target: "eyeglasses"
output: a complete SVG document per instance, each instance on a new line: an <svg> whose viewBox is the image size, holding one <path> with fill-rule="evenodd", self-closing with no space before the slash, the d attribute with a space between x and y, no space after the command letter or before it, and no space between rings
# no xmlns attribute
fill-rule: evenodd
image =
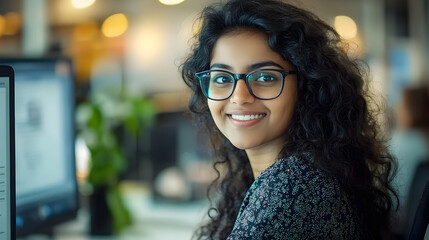
<svg viewBox="0 0 429 240"><path fill-rule="evenodd" d="M299 72L294 71L275 69L259 69L246 74L234 74L230 72L222 70L211 70L200 72L195 74L199 80L202 91L207 98L218 101L228 99L233 93L237 84L238 80L242 79L245 80L247 87L251 95L256 98L262 100L269 100L277 98L282 92L286 76L290 74L296 74Z"/></svg>

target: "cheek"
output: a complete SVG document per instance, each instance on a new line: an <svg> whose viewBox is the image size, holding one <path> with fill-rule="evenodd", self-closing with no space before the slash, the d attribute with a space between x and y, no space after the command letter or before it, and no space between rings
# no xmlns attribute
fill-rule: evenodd
<svg viewBox="0 0 429 240"><path fill-rule="evenodd" d="M276 127L279 132L284 132L288 127L295 111L296 99L297 98L289 98L282 103L272 107L272 112L276 113L278 114L273 114L273 120L272 125L278 127Z"/></svg>
<svg viewBox="0 0 429 240"><path fill-rule="evenodd" d="M208 106L213 119L218 128L219 128L220 121L222 117L222 112L223 106L222 102L218 101L216 101L208 100Z"/></svg>
<svg viewBox="0 0 429 240"><path fill-rule="evenodd" d="M280 101L275 102L274 107L273 105L274 112L277 112L277 118L280 124L287 126L295 111L296 104L297 100L297 92L295 86L293 86L286 93L277 99Z"/></svg>
<svg viewBox="0 0 429 240"><path fill-rule="evenodd" d="M294 114L295 103L294 101L292 102L287 102L287 104L276 105L276 106L271 109L273 110L271 111L279 113L273 116L274 118L275 123L280 129L285 130L288 126L293 114Z"/></svg>
<svg viewBox="0 0 429 240"><path fill-rule="evenodd" d="M216 104L213 102L215 101L207 100L208 101L207 104L211 114L213 117L214 112L216 112Z"/></svg>

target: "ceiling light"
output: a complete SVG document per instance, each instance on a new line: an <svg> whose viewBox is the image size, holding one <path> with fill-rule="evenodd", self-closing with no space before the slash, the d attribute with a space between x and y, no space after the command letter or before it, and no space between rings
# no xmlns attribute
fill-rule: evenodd
<svg viewBox="0 0 429 240"><path fill-rule="evenodd" d="M160 0L158 1L165 5L176 5L181 3L185 0Z"/></svg>
<svg viewBox="0 0 429 240"><path fill-rule="evenodd" d="M96 1L94 0L72 0L72 3L75 8L85 8L90 6Z"/></svg>

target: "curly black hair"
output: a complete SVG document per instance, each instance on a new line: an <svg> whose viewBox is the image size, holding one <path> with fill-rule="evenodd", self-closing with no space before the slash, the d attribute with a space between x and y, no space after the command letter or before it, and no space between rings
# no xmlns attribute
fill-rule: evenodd
<svg viewBox="0 0 429 240"><path fill-rule="evenodd" d="M292 119L285 134L288 140L278 157L283 158L294 154L309 153L313 156L315 165L329 175L336 177L345 191L349 193L356 205L369 239L379 239L388 227L390 214L395 205L396 193L390 185L396 168L395 160L388 152L379 129L376 113L380 112L379 108L370 108L371 97L368 90L368 67L360 60L349 57L341 39L334 29L312 13L279 0L233 0L221 5L208 6L202 11L200 32L195 36L195 42L191 52L181 67L183 79L193 92L188 106L196 122L209 132L214 148L216 158L214 166L218 173L214 186L219 187L221 195L216 202L216 207L209 209L210 222L199 229L195 235L198 239L225 239L231 232L242 201L246 192L254 180L249 161L245 152L233 146L217 129L208 109L207 100L200 89L195 73L209 69L212 50L219 37L229 32L241 29L251 29L265 33L268 37L267 43L272 50L278 53L287 61L294 65L298 72L298 98Z"/></svg>

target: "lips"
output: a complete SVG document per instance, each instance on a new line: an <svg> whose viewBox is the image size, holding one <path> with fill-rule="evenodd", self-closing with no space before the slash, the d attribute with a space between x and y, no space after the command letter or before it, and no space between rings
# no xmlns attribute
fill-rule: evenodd
<svg viewBox="0 0 429 240"><path fill-rule="evenodd" d="M263 113L246 113L242 112L244 113L233 113L227 114L227 117L231 120L233 124L239 127L249 127L254 125L261 121L267 114Z"/></svg>

